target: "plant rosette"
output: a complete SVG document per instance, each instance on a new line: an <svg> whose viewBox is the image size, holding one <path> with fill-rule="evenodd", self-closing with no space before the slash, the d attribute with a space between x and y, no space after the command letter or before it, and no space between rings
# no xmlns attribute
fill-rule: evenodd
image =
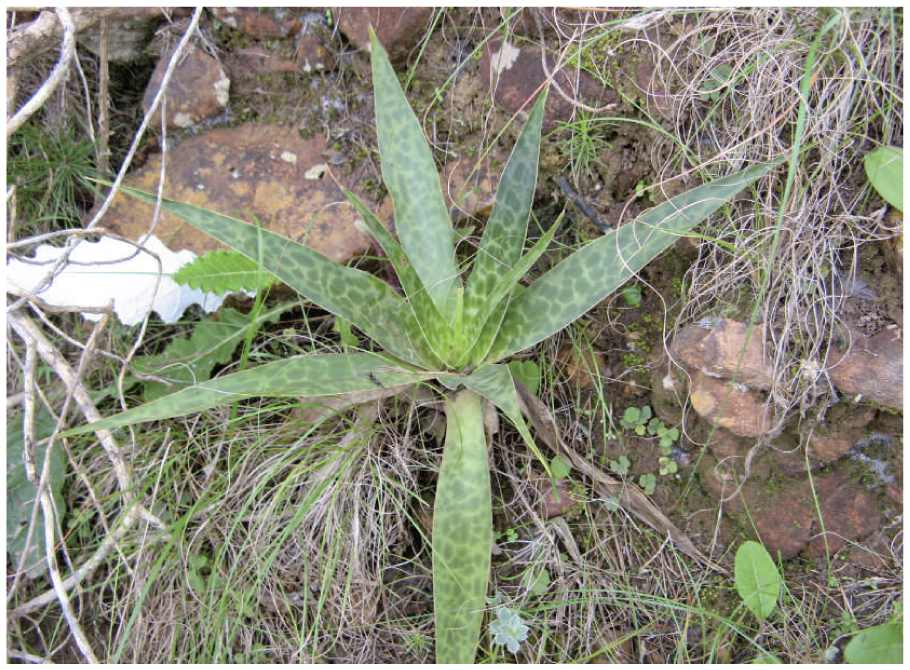
<svg viewBox="0 0 910 670"><path fill-rule="evenodd" d="M493 532L488 446L483 424L484 406L489 401L505 414L548 470L521 415L511 368L501 361L529 348L567 326L620 287L655 256L774 166L758 165L691 190L643 214L636 220L582 247L524 288L519 283L555 237L556 224L523 255L536 184L545 92L536 101L502 175L499 191L477 252L463 265L456 258L454 233L428 143L380 43L371 32L372 67L382 175L393 198L399 240L394 238L360 200L346 192L367 230L383 248L398 275L404 295L371 274L340 265L308 247L242 221L184 203L164 200L162 207L257 262L305 298L351 323L379 345L375 352L294 356L203 383L71 431L70 435L189 414L254 396L295 397L354 394L368 390L435 381L445 396L447 424L443 458L438 477L432 536L433 582L437 663L472 663L476 657L488 586ZM153 203L156 196L124 188L124 192Z"/></svg>

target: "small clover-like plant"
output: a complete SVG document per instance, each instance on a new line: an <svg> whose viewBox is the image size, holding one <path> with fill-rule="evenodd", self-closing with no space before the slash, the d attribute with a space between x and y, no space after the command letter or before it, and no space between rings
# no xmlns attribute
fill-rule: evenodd
<svg viewBox="0 0 910 670"><path fill-rule="evenodd" d="M647 430L649 434L659 438L659 446L661 453L665 456L669 456L672 451L672 446L679 440L679 430L676 428L667 428L659 418L655 417L649 421Z"/></svg>
<svg viewBox="0 0 910 670"><path fill-rule="evenodd" d="M345 190L365 230L382 247L401 285L395 287L360 269L339 265L306 245L226 215L166 198L160 207L243 254L311 302L349 322L372 343L358 352L296 355L204 382L69 432L66 436L195 413L252 397L362 396L362 392L411 384L430 384L445 398L446 436L436 487L431 550L437 663L473 663L479 642L489 578L493 534L489 447L483 421L488 402L503 412L547 470L550 465L537 448L522 415L508 359L565 328L627 282L654 257L775 166L759 164L679 195L583 246L523 288L520 283L553 241L558 228L555 224L527 250L525 244L535 194L546 90L534 102L501 178L494 205L475 253L465 259L456 253L457 236L449 216L432 153L382 45L370 31L371 53L379 150L383 179L394 201L397 239L357 197ZM522 624L508 614L496 632L521 642ZM643 436L651 411L643 407L631 421L632 429ZM154 205L155 195L124 187L122 191Z"/></svg>
<svg viewBox="0 0 910 670"><path fill-rule="evenodd" d="M616 473L622 475L628 474L631 464L630 460L624 455L621 455L618 460L611 460L609 464L611 469Z"/></svg>
<svg viewBox="0 0 910 670"><path fill-rule="evenodd" d="M633 407L627 408L620 423L625 428L629 430L633 430L637 435L641 436L645 435L648 423L652 416L650 406L645 406L641 408Z"/></svg>
<svg viewBox="0 0 910 670"><path fill-rule="evenodd" d="M667 456L662 456L658 459L659 469L659 474L663 476L676 473L678 469L678 466L676 462Z"/></svg>
<svg viewBox="0 0 910 670"><path fill-rule="evenodd" d="M639 479L639 485L647 495L651 495L655 492L657 483L656 476L652 473L643 474Z"/></svg>

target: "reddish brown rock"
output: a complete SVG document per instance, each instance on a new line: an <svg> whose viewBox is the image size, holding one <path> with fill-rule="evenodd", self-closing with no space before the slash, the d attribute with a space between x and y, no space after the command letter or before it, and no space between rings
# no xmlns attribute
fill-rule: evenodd
<svg viewBox="0 0 910 670"><path fill-rule="evenodd" d="M852 484L849 472L845 470L837 470L829 474L815 478L816 494L822 514L823 524L816 518L813 525L813 536L803 554L809 558L822 558L829 552L833 555L842 549L848 542L866 537L880 528L881 521L879 512L871 496Z"/></svg>
<svg viewBox="0 0 910 670"><path fill-rule="evenodd" d="M300 36L297 46L296 61L296 66L298 70L305 72L331 70L335 68L336 64L334 59L328 50L316 35L312 34L305 34Z"/></svg>
<svg viewBox="0 0 910 670"><path fill-rule="evenodd" d="M731 379L735 376L735 381L751 388L766 390L771 389L773 366L762 337L762 329L760 324L755 325L750 335L748 325L729 319L722 319L712 328L708 330L696 324L685 327L675 339L670 349L672 356L686 365L694 367L711 376Z"/></svg>
<svg viewBox="0 0 910 670"><path fill-rule="evenodd" d="M756 507L749 506L759 539L775 560L779 552L782 561L792 558L805 548L813 533L813 514L803 503L804 487L800 487L786 491L764 503L759 502Z"/></svg>
<svg viewBox="0 0 910 670"><path fill-rule="evenodd" d="M545 490L540 502L540 514L544 519L548 519L565 514L571 510L577 501L572 499L569 480L565 479L556 480L556 488L554 489L549 481L544 484Z"/></svg>
<svg viewBox="0 0 910 670"><path fill-rule="evenodd" d="M876 411L870 407L860 406L851 406L840 403L834 407L829 409L823 425L813 427L808 439L809 455L813 458L825 463L833 462L845 454L868 433L867 426L875 416Z"/></svg>
<svg viewBox="0 0 910 670"><path fill-rule="evenodd" d="M296 16L278 8L232 7L215 7L208 9L216 18L256 39L275 39L296 35L301 29L301 22Z"/></svg>
<svg viewBox="0 0 910 670"><path fill-rule="evenodd" d="M526 45L517 46L496 36L484 46L481 67L481 73L496 102L514 115L521 109L528 113L548 78L542 64L540 48ZM566 95L589 106L598 108L619 103L619 97L615 92L599 83L596 78L584 72L568 72L565 67L554 73L555 80ZM544 132L550 132L557 127L557 121L568 122L575 108L572 102L567 100L554 89L550 91L545 110L544 123ZM547 54L548 69L552 75L556 62Z"/></svg>
<svg viewBox="0 0 910 670"><path fill-rule="evenodd" d="M390 61L397 70L406 66L409 57L423 35L432 17L433 9L428 7L420 8L388 7L363 8L347 7L332 9L339 29L358 48L370 51L369 27L372 26L377 37L388 53Z"/></svg>
<svg viewBox="0 0 910 670"><path fill-rule="evenodd" d="M473 218L488 217L495 202L502 172L493 170L490 166L490 155L483 162L479 164L470 160L451 161L446 165L442 180L442 188L451 217L455 222L465 222ZM498 157L500 164L504 165L506 161Z"/></svg>
<svg viewBox="0 0 910 670"><path fill-rule="evenodd" d="M901 411L903 410L903 379L902 366L903 340L900 330L895 328L885 328L872 337L866 337L856 331L852 333L852 347L832 347L826 361L826 367L832 381L840 392L855 396L862 396L863 400L875 402L884 406Z"/></svg>
<svg viewBox="0 0 910 670"><path fill-rule="evenodd" d="M326 144L322 136L304 140L292 129L251 123L232 128L215 130L186 140L168 152L164 196L248 220L253 214L264 228L309 245L336 261L343 262L368 249L368 239L354 226L355 212L338 185L324 170ZM134 240L147 233L152 221L152 207L120 193L100 224ZM173 250L189 249L198 254L217 247L215 240L169 214L163 214L154 233ZM160 157L156 157L127 180L129 185L148 191L156 190L160 168ZM359 175L355 171L345 186L365 199L357 185Z"/></svg>
<svg viewBox="0 0 910 670"><path fill-rule="evenodd" d="M219 61L195 46L191 46L174 70L167 88L166 122L169 127L185 128L222 113L228 102L230 82L227 73ZM159 61L143 97L143 110L147 112L159 90L170 59L170 53ZM150 128L154 131L160 128L160 106L152 117Z"/></svg>
<svg viewBox="0 0 910 670"><path fill-rule="evenodd" d="M765 434L774 428L774 412L756 392L722 379L710 377L696 369L691 373L690 386L690 401L693 407L701 417L738 435L754 437Z"/></svg>

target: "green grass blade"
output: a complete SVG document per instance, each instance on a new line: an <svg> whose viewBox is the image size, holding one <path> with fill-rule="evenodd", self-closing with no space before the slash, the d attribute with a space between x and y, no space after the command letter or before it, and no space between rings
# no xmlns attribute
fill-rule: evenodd
<svg viewBox="0 0 910 670"><path fill-rule="evenodd" d="M418 382L427 376L394 365L384 358L368 353L353 354L313 354L288 358L203 383L96 422L69 430L64 435L75 435L101 429L111 430L124 426L148 421L159 420L195 413L250 397L299 397L336 395Z"/></svg>
<svg viewBox="0 0 910 670"><path fill-rule="evenodd" d="M446 399L447 428L444 454L437 484L433 524L433 587L436 628L436 663L473 663L482 621L491 560L492 528L491 492L486 439L483 424L483 399L471 390L463 390Z"/></svg>
<svg viewBox="0 0 910 670"><path fill-rule="evenodd" d="M444 360L453 339L452 328L442 317L433 301L428 294L400 244L378 219L357 196L348 190L343 191L362 218L367 232L375 238L387 255L408 297L416 321L433 351L440 361Z"/></svg>
<svg viewBox="0 0 910 670"><path fill-rule="evenodd" d="M210 210L163 198L162 208L258 263L260 256L266 269L302 295L327 310L348 320L397 357L410 362L430 367L434 366L428 346L403 298L388 285L370 274L338 264L315 250L267 230L259 231L255 225ZM123 192L153 204L157 196L127 187L120 187Z"/></svg>
<svg viewBox="0 0 910 670"><path fill-rule="evenodd" d="M467 285L465 304L466 315L469 321L488 304L491 299L498 302L492 295L499 281L517 262L521 254L527 234L528 221L536 187L543 115L547 94L545 90L537 100L513 150L502 176L493 209L484 229L483 235Z"/></svg>
<svg viewBox="0 0 910 670"><path fill-rule="evenodd" d="M493 362L532 346L571 323L619 287L668 246L719 208L744 188L773 168L775 164L755 166L688 191L648 211L634 221L581 248L536 281L511 302L488 358Z"/></svg>
<svg viewBox="0 0 910 670"><path fill-rule="evenodd" d="M420 125L406 99L384 49L371 30L370 34L377 128L383 179L393 197L397 230L401 243L421 280L442 315L450 322L454 317L457 290L462 286L456 267L453 231L445 203L435 163Z"/></svg>

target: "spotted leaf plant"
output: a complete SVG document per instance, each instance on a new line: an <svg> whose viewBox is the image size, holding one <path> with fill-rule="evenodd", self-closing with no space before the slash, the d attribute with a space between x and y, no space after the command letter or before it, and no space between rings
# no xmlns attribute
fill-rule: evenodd
<svg viewBox="0 0 910 670"><path fill-rule="evenodd" d="M380 43L371 35L373 81L382 174L394 201L398 239L394 238L360 200L346 192L367 230L380 244L397 272L404 294L369 273L339 265L306 246L228 216L166 199L163 208L254 260L307 299L353 324L378 345L371 352L296 356L195 385L154 401L69 432L73 434L190 414L252 396L291 397L338 395L414 383L433 383L445 396L447 428L435 499L432 550L437 662L473 663L478 646L490 571L492 520L488 447L483 421L485 403L493 403L515 426L540 459L521 414L510 367L500 362L560 331L611 293L675 240L768 170L761 165L689 191L645 213L640 218L584 246L524 288L518 284L553 239L555 225L525 253L524 247L537 174L545 91L535 103L503 173L496 201L475 254L461 263L456 255L455 237L430 149ZM128 193L151 202L155 197L127 188Z"/></svg>

